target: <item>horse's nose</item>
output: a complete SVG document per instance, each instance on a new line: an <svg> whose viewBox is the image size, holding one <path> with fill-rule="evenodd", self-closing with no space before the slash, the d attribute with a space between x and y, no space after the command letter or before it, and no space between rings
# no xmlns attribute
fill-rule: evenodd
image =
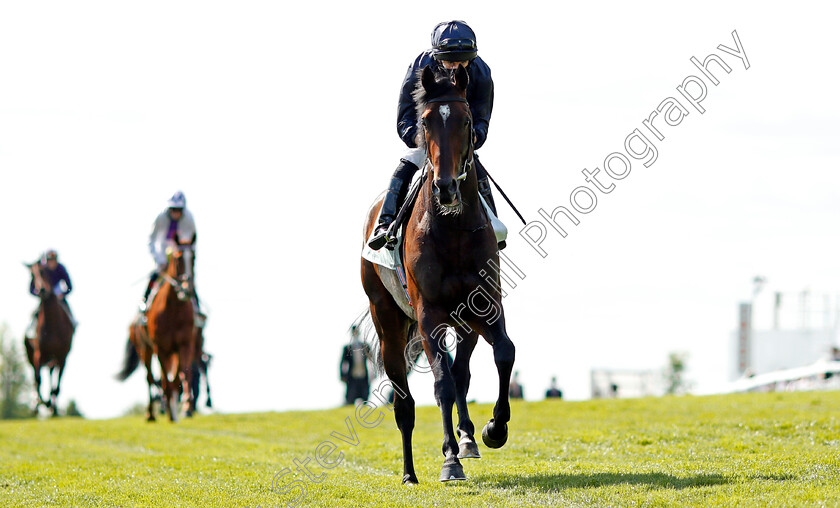
<svg viewBox="0 0 840 508"><path fill-rule="evenodd" d="M458 188L458 181L454 179L448 179L448 181L444 181L439 179L434 182L434 192L441 204L446 205L452 205L457 198Z"/></svg>

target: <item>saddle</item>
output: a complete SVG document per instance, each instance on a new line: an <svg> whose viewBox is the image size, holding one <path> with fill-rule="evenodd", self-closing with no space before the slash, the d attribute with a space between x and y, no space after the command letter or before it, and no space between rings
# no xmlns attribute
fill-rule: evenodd
<svg viewBox="0 0 840 508"><path fill-rule="evenodd" d="M407 290L406 276L402 259L404 254L403 243L404 225L410 216L414 206L421 187L426 177L424 172L412 184L404 203L390 227L388 234L390 238L386 247L375 251L368 246L373 233L368 237L363 246L362 254L363 258L386 269L380 271L380 277L386 288L406 315L416 321L416 315ZM506 227L496 216L483 198L479 195L487 217L495 233L497 242L501 243L506 240L508 231Z"/></svg>

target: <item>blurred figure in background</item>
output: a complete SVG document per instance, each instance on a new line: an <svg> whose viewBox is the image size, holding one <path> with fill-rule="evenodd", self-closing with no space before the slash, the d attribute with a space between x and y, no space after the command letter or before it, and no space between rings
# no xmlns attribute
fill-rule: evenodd
<svg viewBox="0 0 840 508"><path fill-rule="evenodd" d="M524 391L522 385L519 383L518 378L519 372L515 371L509 387L509 399L524 399Z"/></svg>
<svg viewBox="0 0 840 508"><path fill-rule="evenodd" d="M355 404L357 398L367 402L370 392L370 382L367 364L367 359L370 354L370 348L360 340L360 334L357 325L353 325L350 330L351 338L350 343L344 346L342 353L340 365L340 380L346 384L345 404L350 405Z"/></svg>
<svg viewBox="0 0 840 508"><path fill-rule="evenodd" d="M56 249L48 249L37 262L41 264L43 274L48 280L62 307L67 313L74 328L77 324L65 297L72 291L72 284L68 273L64 265L58 261L58 255ZM25 334L27 338L34 339L36 334L38 313L38 309L36 309L31 323ZM35 296L39 296L40 292L43 288L36 287L36 282L33 276L30 282L30 293Z"/></svg>
<svg viewBox="0 0 840 508"><path fill-rule="evenodd" d="M550 386L545 394L546 399L555 398L562 399L562 391L557 388L556 377L552 377L551 380Z"/></svg>

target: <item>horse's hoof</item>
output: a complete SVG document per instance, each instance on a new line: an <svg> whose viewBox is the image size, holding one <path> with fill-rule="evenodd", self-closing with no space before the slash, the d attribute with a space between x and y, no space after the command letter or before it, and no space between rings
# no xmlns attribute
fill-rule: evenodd
<svg viewBox="0 0 840 508"><path fill-rule="evenodd" d="M180 408L177 400L173 397L170 401L169 406L169 413L170 419L173 423L177 423L179 419L180 413Z"/></svg>
<svg viewBox="0 0 840 508"><path fill-rule="evenodd" d="M444 482L456 480L466 480L462 465L456 461L451 463L445 463L442 468L440 479L441 482Z"/></svg>
<svg viewBox="0 0 840 508"><path fill-rule="evenodd" d="M457 457L460 459L469 458L481 458L477 445L473 437L469 435L464 434L461 438L459 442L459 452Z"/></svg>
<svg viewBox="0 0 840 508"><path fill-rule="evenodd" d="M415 485L419 483L415 474L406 474L403 478L402 483L405 485Z"/></svg>
<svg viewBox="0 0 840 508"><path fill-rule="evenodd" d="M507 423L502 428L503 434L499 437L493 437L492 435L498 428L493 419L491 419L484 427L482 431L482 437L484 444L490 448L497 449L505 445L508 437Z"/></svg>

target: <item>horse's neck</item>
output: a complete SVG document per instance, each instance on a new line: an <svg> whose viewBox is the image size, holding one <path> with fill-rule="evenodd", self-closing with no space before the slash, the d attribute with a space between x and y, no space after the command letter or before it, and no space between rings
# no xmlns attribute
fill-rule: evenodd
<svg viewBox="0 0 840 508"><path fill-rule="evenodd" d="M69 317L61 306L59 299L54 293L50 293L50 295L41 300L41 310L43 314L44 323L52 323L51 327L54 326L63 321L69 322Z"/></svg>
<svg viewBox="0 0 840 508"><path fill-rule="evenodd" d="M54 293L50 293L49 295L42 299L41 303L42 309L46 316L54 315L58 311L60 311L58 297Z"/></svg>

